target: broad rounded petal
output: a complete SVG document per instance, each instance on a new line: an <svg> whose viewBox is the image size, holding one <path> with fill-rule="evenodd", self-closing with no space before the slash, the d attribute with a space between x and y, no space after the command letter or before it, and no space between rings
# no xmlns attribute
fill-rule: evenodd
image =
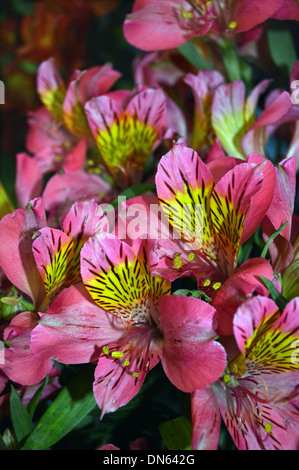
<svg viewBox="0 0 299 470"><path fill-rule="evenodd" d="M20 153L16 155L16 182L15 186L18 203L20 207L25 208L31 200L40 196L42 191L43 181L43 176L41 172L35 159L31 157L25 153Z"/></svg>
<svg viewBox="0 0 299 470"><path fill-rule="evenodd" d="M88 68L80 78L78 86L78 95L83 106L90 98L94 97L99 96L107 92L112 86L121 76L120 72L116 71L112 68L111 64L107 63L102 66L97 66Z"/></svg>
<svg viewBox="0 0 299 470"><path fill-rule="evenodd" d="M53 361L48 358L36 358L32 353L29 347L30 339L30 334L32 330L36 325L36 316L31 312L22 312L14 318L4 332L4 339L8 345L8 348L5 348L5 363L1 368L9 378L11 380L22 385L34 385L40 382L49 372L53 365Z"/></svg>
<svg viewBox="0 0 299 470"><path fill-rule="evenodd" d="M273 18L281 20L294 20L299 21L299 8L297 0L282 0L280 3L279 7L272 16L272 18Z"/></svg>
<svg viewBox="0 0 299 470"><path fill-rule="evenodd" d="M240 305L251 296L257 293L261 295L267 296L268 292L260 278L260 276L264 276L272 281L273 277L273 270L269 262L262 258L252 258L241 265L235 272L221 287L216 293L212 303L216 310L217 326L216 331L220 334L225 335L229 335L233 333L233 317Z"/></svg>
<svg viewBox="0 0 299 470"><path fill-rule="evenodd" d="M280 5L282 0L264 0L262 3L258 0L242 0L233 3L233 8L231 17L231 21L233 21L237 23L236 29L233 31L238 33L252 29L255 26L265 21L274 14Z"/></svg>
<svg viewBox="0 0 299 470"><path fill-rule="evenodd" d="M213 328L213 319L215 311L210 305L198 299L181 296L163 296L159 298L158 305L160 316L160 326L163 336L163 349L161 360L166 374L170 380L176 387L185 392L191 392L203 388L218 379L225 369L226 363L226 354L224 348L218 343L214 341L215 336L215 332Z"/></svg>
<svg viewBox="0 0 299 470"><path fill-rule="evenodd" d="M43 195L45 202L46 209L50 212L52 216L59 217L65 217L74 202L87 199L93 199L97 202L99 202L105 198L111 190L111 186L100 177L96 175L86 173L81 170L76 170L78 171L61 174L56 174L50 179L45 188Z"/></svg>
<svg viewBox="0 0 299 470"><path fill-rule="evenodd" d="M220 413L215 395L211 386L208 386L204 389L195 391L191 395L191 410L193 429L192 433L191 450L217 450L219 442L221 418Z"/></svg>
<svg viewBox="0 0 299 470"><path fill-rule="evenodd" d="M140 49L148 51L168 49L176 47L186 42L185 33L179 26L175 13L180 16L180 12L178 2L174 0L162 1L158 3L154 0L144 2L137 1L134 5L133 11L125 20L123 28L123 32L126 39L129 43Z"/></svg>
<svg viewBox="0 0 299 470"><path fill-rule="evenodd" d="M59 362L69 364L73 364L84 363L92 361L100 355L102 346L118 339L123 333L123 324L114 319L109 318L106 313L93 302L83 285L76 285L64 290L61 294L58 295L47 312L41 315L38 326L32 332L30 346L33 353L38 357L46 358L53 357Z"/></svg>

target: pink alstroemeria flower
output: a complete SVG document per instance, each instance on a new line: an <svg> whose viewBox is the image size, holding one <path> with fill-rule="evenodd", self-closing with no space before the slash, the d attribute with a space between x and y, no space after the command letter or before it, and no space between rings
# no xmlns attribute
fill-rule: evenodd
<svg viewBox="0 0 299 470"><path fill-rule="evenodd" d="M159 144L166 133L168 123L166 109L166 99L162 89L154 89L142 87L136 93L132 93L130 97L121 102L107 96L96 97L87 102L85 106L88 122L100 154L117 185L123 187L140 182L145 164L150 154Z"/></svg>
<svg viewBox="0 0 299 470"><path fill-rule="evenodd" d="M37 90L44 106L36 111L29 113L29 130L26 140L26 147L31 156L24 153L17 156L17 170L16 191L19 204L24 208L30 200L41 195L42 185L42 178L45 173L62 171L73 172L83 168L90 173L100 173L100 168L92 169L86 160L87 150L95 147L84 109L85 103L93 97L108 93L111 87L120 76L120 72L114 71L109 63L98 67L92 67L84 71L75 71L68 85L64 84L52 57L40 64L37 76ZM98 176L98 194L103 193L107 183ZM31 174L29 188L27 176ZM112 96L116 97L118 92L112 92ZM124 94L122 91L118 93L122 98ZM89 195L88 191L81 196Z"/></svg>
<svg viewBox="0 0 299 470"><path fill-rule="evenodd" d="M223 33L227 32L238 33L249 30L271 17L278 19L292 19L299 20L299 8L296 0L258 0L244 0L222 1L216 0L212 2L204 0L162 0L158 2L154 0L135 0L131 14L127 15L123 28L124 34L128 42L141 49L148 51L171 49L179 46L193 38L206 35L211 31Z"/></svg>
<svg viewBox="0 0 299 470"><path fill-rule="evenodd" d="M107 230L105 217L101 208L93 202L76 203L66 216L61 230L47 227L47 223L43 200L39 198L31 202L26 209L18 209L11 214L6 215L0 222L0 238L2 247L0 251L0 264L5 274L12 284L20 290L20 298L30 299L36 311L26 311L18 314L4 331L3 337L6 342L5 355L5 363L1 368L10 379L23 385L34 385L43 379L52 366L53 361L49 359L39 359L32 355L29 344L31 330L37 325L38 316L37 311L45 311L50 303L60 290L80 281L80 250L86 240L98 230Z"/></svg>
<svg viewBox="0 0 299 470"><path fill-rule="evenodd" d="M147 259L146 244L138 242L133 248L117 238L105 237L93 237L86 242L81 252L81 272L85 287L80 285L65 290L59 295L45 314L41 314L39 324L31 333L31 349L37 357L56 357L58 362L67 363L96 362L94 389L95 397L103 415L108 412L112 412L130 401L140 388L148 371L161 360L165 373L174 385L185 392L193 391L215 381L222 373L226 364L224 347L214 341L215 333L212 326L214 310L211 306L199 300L180 296L175 297L170 295L170 282L165 279L151 276Z"/></svg>
<svg viewBox="0 0 299 470"><path fill-rule="evenodd" d="M235 347L227 348L229 365L228 369L220 380L203 390L196 391L191 397L193 426L192 449L216 450L218 446L221 416L238 450L297 450L299 441L299 415L298 411L299 373L298 349L299 339L299 326L298 322L299 302L298 297L289 302L282 313L271 299L259 296L242 304L234 318Z"/></svg>
<svg viewBox="0 0 299 470"><path fill-rule="evenodd" d="M155 249L157 257L156 272L172 280L184 275L195 275L198 279L201 288L210 286L211 293L219 288L222 282L234 273L237 266L238 247L249 238L259 225L270 205L273 195L272 181L275 174L272 164L258 155L251 155L247 162L235 166L219 179L216 184L210 171L195 151L181 145L175 145L172 150L162 157L159 164L156 179L157 192L162 209L174 231L172 238L157 241Z"/></svg>
<svg viewBox="0 0 299 470"><path fill-rule="evenodd" d="M216 136L220 142L227 155L246 160L248 155L252 153L258 153L266 157L266 145L269 137L277 128L283 124L296 121L299 117L299 111L298 107L292 103L291 95L286 91L273 90L267 97L265 101L265 108L256 119L256 110L259 98L269 85L270 80L262 80L251 92L247 99L245 85L241 80L237 80L227 84L221 84L215 89L211 111L212 127Z"/></svg>

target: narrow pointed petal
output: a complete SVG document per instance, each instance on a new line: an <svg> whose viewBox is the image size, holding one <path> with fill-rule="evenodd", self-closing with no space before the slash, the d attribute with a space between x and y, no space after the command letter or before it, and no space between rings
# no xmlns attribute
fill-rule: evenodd
<svg viewBox="0 0 299 470"><path fill-rule="evenodd" d="M217 239L217 244L219 263L222 271L228 277L233 273L236 267L237 257L239 247L242 235L244 221L251 203L252 197L262 188L263 178L262 166L247 163L243 163L238 165L220 179L213 190L211 197L211 217Z"/></svg>
<svg viewBox="0 0 299 470"><path fill-rule="evenodd" d="M68 236L60 230L47 227L39 231L32 245L33 254L39 271L44 284L47 295L52 299L64 285L68 286L68 279L67 275L74 256L74 244L72 238Z"/></svg>
<svg viewBox="0 0 299 470"><path fill-rule="evenodd" d="M257 171L262 171L262 182L256 192L252 196L248 210L244 222L241 240L242 245L256 230L266 214L272 202L275 188L273 182L275 179L275 169L272 163L258 154L252 154L248 156L248 163L257 165Z"/></svg>
<svg viewBox="0 0 299 470"><path fill-rule="evenodd" d="M65 90L63 82L57 69L55 65L55 58L50 58L40 64L38 71L37 78L37 89L41 99L43 103L53 116L58 119L61 119L62 115L62 105L65 94Z"/></svg>
<svg viewBox="0 0 299 470"><path fill-rule="evenodd" d="M242 136L247 132L254 121L245 117L245 86L243 82L237 80L231 83L221 85L215 90L212 108L212 123L214 131L222 146L228 155L245 160L246 156L242 148Z"/></svg>
<svg viewBox="0 0 299 470"><path fill-rule="evenodd" d="M217 401L211 386L208 386L204 389L198 390L191 394L191 410L193 429L192 433L191 450L217 450L218 448L220 433L220 429L221 419Z"/></svg>
<svg viewBox="0 0 299 470"><path fill-rule="evenodd" d="M191 392L204 387L218 379L223 372L226 365L226 354L224 348L218 343L214 341L215 336L215 332L213 328L213 319L215 311L210 305L198 299L181 296L159 297L158 305L160 316L160 326L163 336L163 350L161 359L164 370L169 379L176 387L185 392Z"/></svg>

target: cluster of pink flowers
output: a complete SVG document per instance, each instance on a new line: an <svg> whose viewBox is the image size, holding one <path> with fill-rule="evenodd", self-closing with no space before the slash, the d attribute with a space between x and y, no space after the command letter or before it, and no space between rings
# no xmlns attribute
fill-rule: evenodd
<svg viewBox="0 0 299 470"><path fill-rule="evenodd" d="M239 36L252 33L268 18L299 20L297 0L245 1L218 1L136 0L133 11L124 22L124 35L130 43L151 53L140 56L134 63L135 88L131 90L113 89L121 75L108 64L74 72L67 84L61 77L52 57L42 63L38 69L37 88L43 107L29 114L26 152L17 155L16 193L19 207L1 218L0 227L1 302L10 308L9 316L2 313L1 333L5 346L3 362L0 366L0 391L9 380L25 388L39 384L49 375L56 378L59 373L56 364L91 364L95 366L93 392L102 417L125 405L138 393L147 375L160 361L167 377L176 388L190 395L193 431L191 449L218 449L221 420L225 425L238 449L299 449L299 292L298 288L299 220L294 211L299 153L298 135L299 107L294 101L291 90L270 89L257 113L259 100L270 85L270 80L262 80L248 93L242 80L227 81L223 70L203 70L185 73L163 50L175 48L194 38L209 34L219 40L226 35ZM289 145L278 163L267 158L266 146L272 136L284 126L289 130ZM299 79L299 61L293 64L290 84ZM262 245L258 254L251 250L253 237L257 234ZM128 189L145 187L130 198ZM189 282L190 290L177 288L182 281ZM114 204L124 194L119 205Z"/></svg>

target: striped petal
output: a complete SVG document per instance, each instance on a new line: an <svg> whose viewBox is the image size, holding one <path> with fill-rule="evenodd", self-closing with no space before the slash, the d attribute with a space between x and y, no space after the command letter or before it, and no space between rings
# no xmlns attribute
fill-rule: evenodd
<svg viewBox="0 0 299 470"><path fill-rule="evenodd" d="M211 196L211 219L214 227L217 250L217 259L222 271L228 277L233 273L236 267L238 251L242 234L244 221L252 198L260 189L263 182L262 166L244 163L235 167L219 180L214 189Z"/></svg>
<svg viewBox="0 0 299 470"><path fill-rule="evenodd" d="M185 242L193 244L192 248L199 248L210 253L214 252L213 239L213 228L210 213L210 197L214 186L214 182L210 172L206 166L195 151L189 148L180 145L176 145L161 159L156 176L156 183L158 196L163 210L168 218L170 224L176 231L178 235L176 238L180 238Z"/></svg>
<svg viewBox="0 0 299 470"><path fill-rule="evenodd" d="M278 374L298 370L299 366L298 361L294 359L296 351L296 346L299 342L299 324L298 320L299 304L299 298L293 299L287 306L281 315L274 301L264 297L258 296L253 299L243 304L238 310L234 318L234 331L239 348L245 361L245 366L248 374L252 375L271 374Z"/></svg>
<svg viewBox="0 0 299 470"><path fill-rule="evenodd" d="M144 247L137 255L130 246L116 238L100 237L93 237L87 241L81 251L81 273L85 286L96 303L105 310L122 318L125 323L143 322L151 323L151 319L156 319L158 314L156 305L159 296L170 293L170 284L167 280L160 278L153 278L150 273L146 251Z"/></svg>
<svg viewBox="0 0 299 470"><path fill-rule="evenodd" d="M161 130L166 130L165 96L161 90L154 90L146 89L134 96L125 110L115 101L106 96L94 98L87 102L85 108L90 127L101 155L112 175L121 181L125 178L126 185L130 181L134 183L139 181L146 161L161 136Z"/></svg>
<svg viewBox="0 0 299 470"><path fill-rule="evenodd" d="M32 244L32 248L34 257L45 287L47 295L51 298L58 293L61 287L67 285L68 272L74 256L74 244L72 238L70 237L60 230L47 227L40 230L37 237Z"/></svg>
<svg viewBox="0 0 299 470"><path fill-rule="evenodd" d="M62 115L62 104L64 99L65 93L65 88L63 82L57 69L55 65L55 58L50 58L40 64L38 71L37 78L37 89L42 102L53 116L58 119L61 119Z"/></svg>

